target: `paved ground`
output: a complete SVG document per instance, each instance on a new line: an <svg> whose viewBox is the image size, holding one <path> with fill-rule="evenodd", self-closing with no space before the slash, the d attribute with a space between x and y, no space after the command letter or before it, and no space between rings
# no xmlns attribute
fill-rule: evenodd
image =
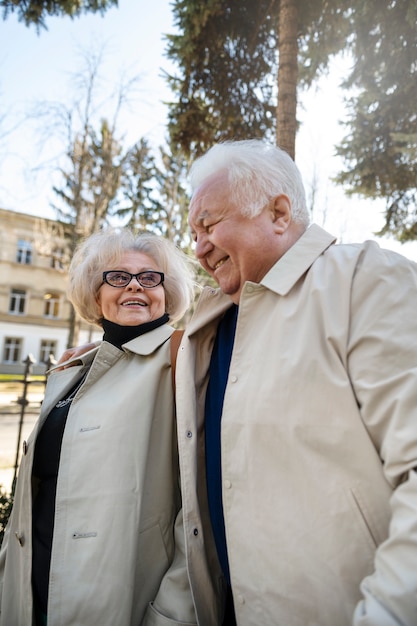
<svg viewBox="0 0 417 626"><path fill-rule="evenodd" d="M18 438L19 426L21 415L21 406L17 401L22 392L23 385L12 385L0 384L0 483L6 490L10 489L13 478ZM20 442L19 459L23 441L26 439L32 430L38 416L41 402L43 398L43 385L33 385L28 388L27 398L29 402L25 410L23 418Z"/></svg>

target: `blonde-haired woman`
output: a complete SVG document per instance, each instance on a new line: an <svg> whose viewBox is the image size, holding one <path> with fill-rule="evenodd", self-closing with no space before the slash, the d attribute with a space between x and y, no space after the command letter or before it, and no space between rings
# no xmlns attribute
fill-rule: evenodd
<svg viewBox="0 0 417 626"><path fill-rule="evenodd" d="M69 270L69 298L83 319L103 327L103 343L50 374L38 424L25 444L13 509L0 555L0 626L125 626L183 624L196 623L188 582L184 552L170 348L171 324L181 318L189 305L193 286L192 271L183 254L167 240L148 233L137 235L128 230L108 230L90 236L76 251Z"/></svg>

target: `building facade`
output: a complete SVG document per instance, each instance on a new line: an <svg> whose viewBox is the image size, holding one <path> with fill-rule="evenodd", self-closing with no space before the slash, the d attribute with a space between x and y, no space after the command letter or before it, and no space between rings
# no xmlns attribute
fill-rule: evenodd
<svg viewBox="0 0 417 626"><path fill-rule="evenodd" d="M68 252L61 224L57 222L0 208L0 373L21 373L25 359L30 355L35 361L32 372L44 374L49 357L59 358L66 348L69 330L69 319L71 306L66 297ZM80 334L80 343L101 338L102 334L99 328L83 323Z"/></svg>

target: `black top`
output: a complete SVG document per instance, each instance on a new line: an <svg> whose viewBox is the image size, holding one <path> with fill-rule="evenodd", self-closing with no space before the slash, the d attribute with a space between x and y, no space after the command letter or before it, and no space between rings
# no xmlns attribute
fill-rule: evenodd
<svg viewBox="0 0 417 626"><path fill-rule="evenodd" d="M35 446L33 466L32 470L33 482L36 492L33 503L32 520L32 583L34 596L41 611L46 615L47 607L50 561L51 555L55 508L55 498L60 454L63 434L71 402L69 403L61 407L56 406L51 410L38 435ZM65 395L69 398L80 382L80 381Z"/></svg>
<svg viewBox="0 0 417 626"><path fill-rule="evenodd" d="M156 328L168 322L169 318L168 314L164 314L163 316L155 320L134 326L121 326L105 319L104 318L101 322L104 332L103 340L108 342L119 348L124 344L131 340Z"/></svg>

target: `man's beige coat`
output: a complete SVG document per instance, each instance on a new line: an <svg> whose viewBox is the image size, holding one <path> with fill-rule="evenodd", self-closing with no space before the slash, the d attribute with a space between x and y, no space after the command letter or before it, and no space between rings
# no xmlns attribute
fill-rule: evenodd
<svg viewBox="0 0 417 626"><path fill-rule="evenodd" d="M246 283L242 295L222 417L221 442L224 516L237 626L417 626L417 388L417 266L394 253L382 250L373 241L360 245L333 245L333 237L313 225L266 275L261 284ZM177 414L187 554L199 621L204 626L220 624L216 599L223 584L209 526L206 497L204 449L204 400L211 351L220 316L232 302L217 290L206 289L183 341L177 360Z"/></svg>
<svg viewBox="0 0 417 626"><path fill-rule="evenodd" d="M89 369L87 380L71 405L63 438L57 489L55 524L49 589L48 626L138 626L142 624L181 624L195 622L183 551L184 536L181 522L178 465L169 340L172 330L169 326L162 326L127 343L122 351L107 343L81 357L83 364L50 374L39 421L24 447L14 508L1 553L0 570L1 626L32 626L31 562L31 474L34 446L38 431L52 407L85 371ZM172 619L165 618L148 605L155 600L160 611ZM174 525L177 518L176 547L174 544Z"/></svg>

